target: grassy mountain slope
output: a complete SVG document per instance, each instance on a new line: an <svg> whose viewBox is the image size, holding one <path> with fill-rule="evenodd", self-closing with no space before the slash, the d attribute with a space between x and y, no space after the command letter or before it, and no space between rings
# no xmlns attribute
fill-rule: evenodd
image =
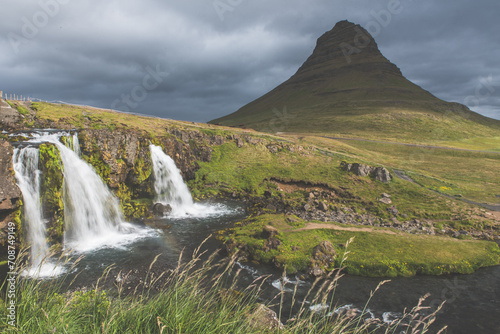
<svg viewBox="0 0 500 334"><path fill-rule="evenodd" d="M242 126L266 132L300 132L333 134L369 138L380 138L403 141L416 141L457 140L482 136L498 136L500 132L500 122L480 115L459 104L442 101L405 78L399 69L381 54L374 40L364 28L346 21L341 21L331 30L319 38L314 52L291 78L266 94L231 114L210 122L230 126Z"/></svg>

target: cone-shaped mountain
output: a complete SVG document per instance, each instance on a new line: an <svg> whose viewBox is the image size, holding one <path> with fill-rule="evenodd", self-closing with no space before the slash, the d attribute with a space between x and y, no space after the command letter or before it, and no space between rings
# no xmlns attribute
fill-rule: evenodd
<svg viewBox="0 0 500 334"><path fill-rule="evenodd" d="M373 37L362 26L346 21L341 21L317 40L317 44L312 54L292 77L271 91L231 114L209 122L223 125L242 126L268 132L307 132L347 134L357 136L407 139L425 137L432 131L432 139L451 139L474 135L486 135L493 131L497 135L500 128L500 122L482 116L457 103L449 103L439 99L427 91L407 80L402 74L399 68L382 55ZM465 135L456 127L465 122L469 129ZM438 124L442 121L449 124Z"/></svg>

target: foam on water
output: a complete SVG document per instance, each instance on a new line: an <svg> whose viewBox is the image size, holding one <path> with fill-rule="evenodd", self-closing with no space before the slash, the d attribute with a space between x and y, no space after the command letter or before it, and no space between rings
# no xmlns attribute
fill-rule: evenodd
<svg viewBox="0 0 500 334"><path fill-rule="evenodd" d="M30 277L39 279L54 278L66 273L66 269L63 265L51 262L44 262L35 266L32 266L21 272L21 276Z"/></svg>

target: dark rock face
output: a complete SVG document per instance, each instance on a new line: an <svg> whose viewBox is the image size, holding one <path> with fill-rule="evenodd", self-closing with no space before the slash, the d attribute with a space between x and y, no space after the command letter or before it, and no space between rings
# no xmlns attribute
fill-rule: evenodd
<svg viewBox="0 0 500 334"><path fill-rule="evenodd" d="M354 173L354 174L362 177L371 176L376 180L381 182L386 183L390 182L393 178L389 171L384 167L373 167L368 165L356 163L349 163L342 161L340 165L343 170Z"/></svg>
<svg viewBox="0 0 500 334"><path fill-rule="evenodd" d="M391 63L381 54L375 41L368 31L367 31L359 25L346 21L339 21L332 29L318 38L316 46L312 54L300 68L294 76L296 79L317 81L323 78L330 78L348 68L353 68L359 71L377 72L382 71L389 75L402 76L401 72L397 66ZM320 71L328 67L329 71Z"/></svg>
<svg viewBox="0 0 500 334"><path fill-rule="evenodd" d="M0 244L4 242L6 234L4 232L7 225L12 219L12 214L18 207L18 202L21 197L21 190L17 187L13 173L12 166L12 159L13 151L10 143L0 138Z"/></svg>
<svg viewBox="0 0 500 334"><path fill-rule="evenodd" d="M13 173L12 164L13 149L10 143L0 138L0 213L5 210L14 210L17 206L17 202L21 196L20 189L17 187Z"/></svg>

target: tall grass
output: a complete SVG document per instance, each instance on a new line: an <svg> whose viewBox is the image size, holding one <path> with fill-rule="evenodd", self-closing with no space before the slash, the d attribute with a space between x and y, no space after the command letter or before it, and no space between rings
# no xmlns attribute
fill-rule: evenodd
<svg viewBox="0 0 500 334"><path fill-rule="evenodd" d="M297 286L294 290L290 309L286 309L284 302L284 288L267 305L277 301L278 316L272 322L262 315L270 313L268 307L258 303L263 297L263 286L268 276L259 277L243 289L239 284L240 270L233 271L235 258L215 262L215 254L202 261L203 254L198 247L189 261L184 263L179 260L177 267L157 275L152 271L156 258L150 265L143 283L130 292L123 287L128 275L120 272L121 281L116 281L114 289L104 289L101 284L109 278L111 268L107 268L90 290L68 290L65 280L41 280L18 277L16 283L17 327L9 326L5 321L7 314L7 298L3 293L0 308L1 323L0 328L1 333L77 333L81 334L92 333L236 333L387 333L426 333L437 312L422 316L422 299L417 306L395 323L388 325L366 320L366 308L359 314L329 315L335 309L331 297L341 276L340 269L326 278L316 280L302 302L298 312L290 312L296 301ZM331 304L322 312L313 312L307 306L306 299L312 303ZM278 322L287 312L289 318L284 325ZM16 272L22 272L25 268L20 264Z"/></svg>

